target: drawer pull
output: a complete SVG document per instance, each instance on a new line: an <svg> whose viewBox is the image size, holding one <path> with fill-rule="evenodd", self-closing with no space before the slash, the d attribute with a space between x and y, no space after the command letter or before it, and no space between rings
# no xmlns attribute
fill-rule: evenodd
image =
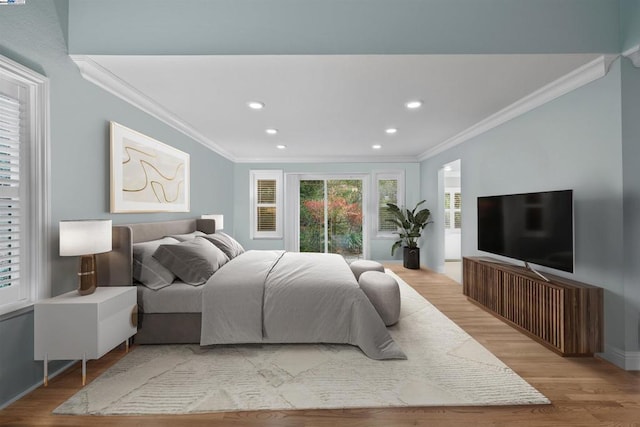
<svg viewBox="0 0 640 427"><path fill-rule="evenodd" d="M130 323L131 321L131 326L137 328L138 322L138 305L134 305L131 312Z"/></svg>

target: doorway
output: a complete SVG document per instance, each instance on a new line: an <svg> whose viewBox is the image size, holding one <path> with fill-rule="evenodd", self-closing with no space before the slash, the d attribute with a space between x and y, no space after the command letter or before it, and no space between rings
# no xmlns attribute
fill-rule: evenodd
<svg viewBox="0 0 640 427"><path fill-rule="evenodd" d="M316 252L340 254L348 261L366 258L367 240L367 227L365 227L366 181L363 177L345 176L301 176L299 182L298 208L299 216L297 223L298 248L300 252Z"/></svg>
<svg viewBox="0 0 640 427"><path fill-rule="evenodd" d="M461 161L458 159L443 166L444 171L443 188L444 200L443 206L444 246L445 274L457 282L462 284L462 257L461 250L462 218Z"/></svg>

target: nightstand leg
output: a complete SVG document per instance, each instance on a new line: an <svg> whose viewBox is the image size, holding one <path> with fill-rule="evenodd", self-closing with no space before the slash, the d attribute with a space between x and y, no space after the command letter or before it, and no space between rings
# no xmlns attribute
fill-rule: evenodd
<svg viewBox="0 0 640 427"><path fill-rule="evenodd" d="M44 380L43 380L45 388L47 385L48 387L48 354L45 353L43 362L44 370Z"/></svg>
<svg viewBox="0 0 640 427"><path fill-rule="evenodd" d="M125 352L128 353L129 351L129 338L127 338L125 342Z"/></svg>
<svg viewBox="0 0 640 427"><path fill-rule="evenodd" d="M85 386L86 382L86 353L83 354L82 365L82 386Z"/></svg>

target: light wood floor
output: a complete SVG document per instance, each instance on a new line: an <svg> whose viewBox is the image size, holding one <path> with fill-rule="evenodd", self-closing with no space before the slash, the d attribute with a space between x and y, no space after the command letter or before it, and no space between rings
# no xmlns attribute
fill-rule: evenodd
<svg viewBox="0 0 640 427"><path fill-rule="evenodd" d="M108 416L54 416L50 412L80 389L79 365L51 380L47 388L42 387L0 412L0 426L100 426L107 425L130 426L322 426L459 426L463 425L540 426L640 426L640 373L626 372L604 361L592 358L562 358L508 326L466 300L459 285L442 275L425 270L413 271L396 264L387 265L455 322L551 400L552 405L493 407L449 407L303 411L274 411L225 413L182 416L140 416L136 417ZM124 350L112 351L100 360L88 362L88 381L92 380L123 356Z"/></svg>

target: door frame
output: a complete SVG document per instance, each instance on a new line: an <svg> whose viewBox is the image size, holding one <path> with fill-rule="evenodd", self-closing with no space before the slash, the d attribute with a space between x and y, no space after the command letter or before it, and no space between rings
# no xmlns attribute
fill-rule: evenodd
<svg viewBox="0 0 640 427"><path fill-rule="evenodd" d="M446 178L449 173L445 168L450 164L458 162L459 170L460 168L459 186L461 197L463 193L462 172L462 159L459 158L442 164L441 165L438 170L438 210L437 214L438 224L436 236L438 240L436 258L436 270L440 273L445 273L445 246L446 242L444 217L445 211L444 199L445 193L445 188L448 188L446 184ZM464 222L462 222L460 231L461 249L461 259L462 257L462 242L464 230ZM461 205L461 215L464 210L464 205Z"/></svg>

